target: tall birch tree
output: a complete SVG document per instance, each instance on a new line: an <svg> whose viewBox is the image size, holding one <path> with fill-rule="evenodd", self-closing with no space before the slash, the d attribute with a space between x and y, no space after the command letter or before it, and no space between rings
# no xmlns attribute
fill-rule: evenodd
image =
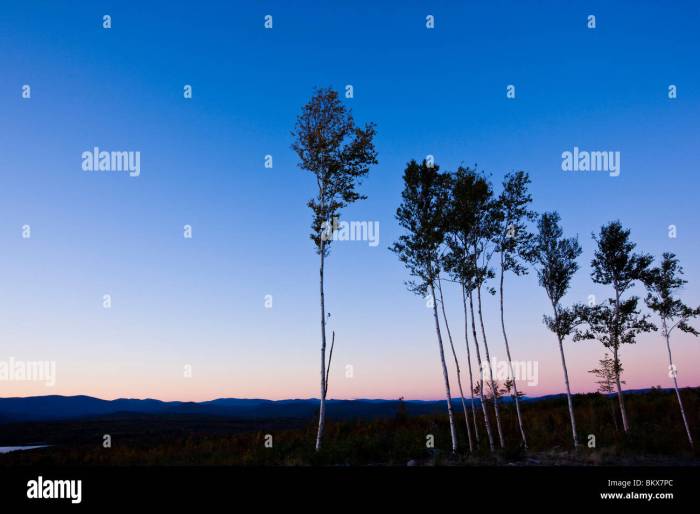
<svg viewBox="0 0 700 514"><path fill-rule="evenodd" d="M446 221L445 211L449 197L450 174L440 173L438 165L430 165L424 160L420 165L413 159L406 167L404 173L404 189L402 193L402 202L396 213L396 218L405 232L391 248L405 265L413 279L405 283L410 291L427 298L432 307L440 360L443 376L453 452L457 451L457 441L449 377L445 359L442 335L440 327L435 289L438 285L441 268L440 249L445 239Z"/></svg>
<svg viewBox="0 0 700 514"><path fill-rule="evenodd" d="M585 317L588 327L584 332L577 334L576 339L596 339L612 352L616 376L616 388L624 432L629 432L629 422L624 403L624 398L620 378L620 350L623 344L632 344L636 342L636 336L640 333L656 330L655 326L648 321L649 315L642 315L638 307L639 298L633 295L625 299L623 295L632 288L636 281L644 281L648 275L648 269L653 260L650 255L635 253L636 244L630 240L630 231L623 228L618 220L602 226L598 235L594 234L593 238L596 243L596 248L591 265L592 269L591 276L594 283L612 286L614 296L604 303L587 308Z"/></svg>
<svg viewBox="0 0 700 514"><path fill-rule="evenodd" d="M646 305L657 314L661 321L661 333L664 338L668 355L668 374L673 379L674 387L679 406L682 419L690 446L694 448L694 443L678 386L677 375L677 368L673 361L671 350L670 338L671 334L676 328L683 332L698 336L699 332L689 324L690 320L700 316L700 307L692 308L686 305L678 298L677 293L687 282L683 277L684 271L674 253L664 253L660 265L652 269L647 278L648 294L646 300Z"/></svg>
<svg viewBox="0 0 700 514"><path fill-rule="evenodd" d="M321 351L319 422L315 447L318 452L321 448L325 423L325 408L328 378L326 358L326 316L324 292L324 265L330 251L334 227L342 209L351 203L366 198L355 190L372 165L377 163L377 153L374 146L375 126L372 122L362 127L357 126L350 110L343 105L337 92L330 88L322 88L315 91L311 99L302 109L292 133L293 140L292 147L299 157L298 166L314 175L317 189L315 196L306 203L313 212L310 237L320 258L319 275L320 299Z"/></svg>
<svg viewBox="0 0 700 514"><path fill-rule="evenodd" d="M444 258L446 266L456 281L462 285L464 311L465 315L465 338L470 376L472 401L473 405L474 390L478 390L490 451L494 450L493 436L484 395L484 385L483 362L476 330L472 291L476 288L478 268L473 253L473 243L478 226L480 210L483 206L484 200L490 197L490 188L488 182L473 169L460 166L454 175L452 186L449 211L449 228L447 238L448 253ZM471 376L471 362L468 337L467 300L469 300L469 309L471 316L471 326L479 371L476 384ZM477 412L473 410L475 420Z"/></svg>
<svg viewBox="0 0 700 514"><path fill-rule="evenodd" d="M527 449L527 440L520 408L519 397L516 378L513 371L512 361L504 314L504 279L506 272L510 271L517 276L526 274L528 269L524 262L532 242L533 236L528 229L528 223L536 219L536 215L529 207L532 201L531 196L528 191L529 177L525 172L519 171L512 174L507 174L503 182L503 188L495 204L497 223L494 240L499 257L499 299L501 327L505 345L509 372L514 392L513 396L519 429L523 446Z"/></svg>
<svg viewBox="0 0 700 514"><path fill-rule="evenodd" d="M477 179L486 186L481 189L482 194L474 197L474 223L471 235L471 256L474 275L474 289L476 293L478 315L486 361L482 363L481 373L488 369L490 386L493 390L497 390L497 385L494 379L493 370L483 316L482 288L491 294L495 294L495 290L485 284L496 276L489 264L496 247L492 243L498 226L492 187L488 180L481 175ZM505 448L505 441L501 421L498 395L494 395L493 404L500 447Z"/></svg>
<svg viewBox="0 0 700 514"><path fill-rule="evenodd" d="M579 446L568 372L563 344L565 338L573 332L575 328L580 315L577 308L567 309L561 305L561 301L570 287L571 280L579 266L576 260L580 255L582 250L576 238L564 238L559 214L555 212L548 212L542 214L538 221L538 229L529 252L529 257L535 266L540 286L544 288L552 307L553 316L544 315L544 321L547 326L557 337L563 371L574 446Z"/></svg>

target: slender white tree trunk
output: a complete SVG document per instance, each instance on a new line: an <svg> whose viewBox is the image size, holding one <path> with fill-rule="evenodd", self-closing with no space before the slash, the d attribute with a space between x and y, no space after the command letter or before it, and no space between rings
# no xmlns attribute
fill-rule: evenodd
<svg viewBox="0 0 700 514"><path fill-rule="evenodd" d="M574 447L579 447L574 413L567 367L565 357L563 346L563 339L557 332L557 337L559 346L566 390L568 406L571 424ZM554 313L554 319L557 323L559 316L557 307L552 301L552 305Z"/></svg>
<svg viewBox="0 0 700 514"><path fill-rule="evenodd" d="M440 356L446 392L446 397L451 435L452 449L453 453L457 453L457 442L452 403L448 372L445 360L442 338L439 323L434 287L432 283L430 285L433 302L433 310L437 336L438 340Z"/></svg>
<svg viewBox="0 0 700 514"><path fill-rule="evenodd" d="M557 337L558 341L566 389L568 406L571 424L574 447L578 447L579 446L572 400L568 373L563 346L563 339L557 332ZM559 319L559 312L556 304L552 301L552 305L554 314L554 318L555 324Z"/></svg>
<svg viewBox="0 0 700 514"><path fill-rule="evenodd" d="M494 452L494 443L484 395L483 364L483 362L481 358L480 349L477 336L474 311L473 306L473 299L471 291L469 297L470 310L471 316L473 337L475 342L476 354L479 365L480 366L478 379L479 381L479 389L480 403L482 408L489 445L491 451Z"/></svg>
<svg viewBox="0 0 700 514"><path fill-rule="evenodd" d="M321 248L320 275L320 295L321 317L321 336L322 341L321 348L321 370L320 374L321 378L320 387L320 404L318 429L316 441L316 452L321 449L322 440L325 424L326 379L326 361L325 357L326 345L326 326L325 311L324 288L324 245L322 241Z"/></svg>
<svg viewBox="0 0 700 514"><path fill-rule="evenodd" d="M572 434L575 448L579 446L573 407L569 380L567 367L564 353L563 344L562 338L558 336L558 340L560 352L564 375L564 379L566 388L569 413L571 422Z"/></svg>
<svg viewBox="0 0 700 514"><path fill-rule="evenodd" d="M620 344L620 323L619 319L620 303L620 294L618 291L618 286L616 282L614 285L615 293L614 327L613 334L613 352L615 371L615 377L616 387L623 425L623 430L626 434L629 430L629 425L624 402L619 373L620 367L618 352Z"/></svg>
<svg viewBox="0 0 700 514"><path fill-rule="evenodd" d="M669 360L669 367L673 379L675 392L678 400L682 418L691 448L694 448L694 443L689 426L683 404L677 382L677 373L673 364L670 343L670 335L668 331L665 319L663 321L663 330L666 342Z"/></svg>
<svg viewBox="0 0 700 514"><path fill-rule="evenodd" d="M473 441L469 419L468 412L465 401L461 379L461 372L456 352L454 346L445 310L443 293L440 279L438 279L438 289L440 296L441 309L452 353L454 358L459 389L465 420L467 431L469 448L470 454L474 450L473 445Z"/></svg>
<svg viewBox="0 0 700 514"><path fill-rule="evenodd" d="M503 260L502 254L501 256L500 296L500 313L502 330L505 344L509 369L510 377L512 381L514 392L514 400L519 428L524 448L527 449L527 441L524 428L519 403L518 391L512 365L512 361L509 346L504 319L504 283Z"/></svg>
<svg viewBox="0 0 700 514"><path fill-rule="evenodd" d="M493 401L500 446L501 448L505 447L504 439L501 425L498 401L498 391L496 383L493 376L493 367L491 364L489 352L482 314L481 290L481 286L477 287L478 311L483 343L487 361L489 365L488 367L492 390L493 390Z"/></svg>
<svg viewBox="0 0 700 514"><path fill-rule="evenodd" d="M475 409L474 392L474 383L473 378L469 344L468 343L468 323L467 310L466 289L463 283L462 286L464 315L465 329L465 344L467 352L468 366L470 389L472 420L473 421L475 438L477 447L479 446L479 435L477 419L477 410Z"/></svg>
<svg viewBox="0 0 700 514"><path fill-rule="evenodd" d="M629 430L629 426L625 407L624 403L623 392L621 386L620 375L619 371L620 367L618 355L618 349L616 346L613 350L615 370L615 380L618 399L619 404L620 408L623 425L623 430L626 434Z"/></svg>

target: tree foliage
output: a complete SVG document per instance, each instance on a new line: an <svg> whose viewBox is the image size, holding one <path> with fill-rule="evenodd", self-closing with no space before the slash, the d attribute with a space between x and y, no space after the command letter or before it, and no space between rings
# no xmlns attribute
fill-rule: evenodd
<svg viewBox="0 0 700 514"><path fill-rule="evenodd" d="M618 370L615 364L615 360L608 354L606 353L603 359L599 360L599 367L587 372L592 374L597 378L598 392L605 394L609 394L615 392L615 381L617 376L622 374L623 370L620 365ZM625 384L625 381L621 379L621 384Z"/></svg>
<svg viewBox="0 0 700 514"><path fill-rule="evenodd" d="M567 238L563 237L563 231L560 225L560 215L555 212L544 212L538 220L538 231L533 238L528 254L535 267L540 286L544 288L555 310L556 317L562 318L554 324L547 322L548 328L560 335L568 335L575 319L576 312L568 312L564 309L559 308L560 303L570 286L571 280L579 267L576 260L582 251L577 237Z"/></svg>
<svg viewBox="0 0 700 514"><path fill-rule="evenodd" d="M595 284L612 285L617 293L622 294L631 287L634 281L639 280L646 281L648 277L648 268L654 258L650 255L633 252L637 245L630 240L630 229L624 229L619 221L614 221L603 226L598 234L593 234L593 238L597 245L591 265L592 269L592 279Z"/></svg>
<svg viewBox="0 0 700 514"><path fill-rule="evenodd" d="M647 280L648 293L645 301L647 306L663 320L668 333L677 328L684 332L698 336L698 331L688 323L691 319L700 316L700 307L692 308L686 305L677 297L677 293L687 282L683 277L684 271L674 253L667 252L663 254L660 266L654 268L648 273Z"/></svg>
<svg viewBox="0 0 700 514"><path fill-rule="evenodd" d="M495 251L502 255L503 263L503 271L511 271L517 275L526 274L528 269L526 263L530 256L529 252L532 247L532 242L535 236L528 230L528 224L537 218L536 213L529 208L532 198L528 190L530 179L527 173L523 171L506 174L503 183L502 190L494 204L495 229L494 234Z"/></svg>
<svg viewBox="0 0 700 514"><path fill-rule="evenodd" d="M491 186L487 179L475 169L460 166L453 175L447 215L448 223L446 240L448 251L443 257L444 266L452 275L455 280L463 284L468 292L482 284L485 280L494 276L488 265L489 255L486 246L487 240L495 231L496 223L493 211L493 194Z"/></svg>
<svg viewBox="0 0 700 514"><path fill-rule="evenodd" d="M376 131L374 123L368 123L363 128L356 125L351 111L342 104L336 91L330 88L317 89L310 101L305 105L297 119L292 135L294 139L292 147L300 159L298 166L313 173L316 179L318 190L317 195L308 201L308 205L313 211L312 231L310 235L316 246L318 252L327 255L331 239L325 236L330 229L332 220L339 215L340 210L350 204L366 197L357 192L356 188L369 170L370 166L377 163L377 153L373 142Z"/></svg>
<svg viewBox="0 0 700 514"><path fill-rule="evenodd" d="M602 304L586 307L584 316L588 328L576 334L575 340L596 339L615 354L622 344L635 344L637 334L656 330L655 325L649 321L649 315L643 314L638 308L639 298L633 295L623 300L622 295L631 288L635 281L650 282L649 266L653 260L652 256L634 252L636 245L630 239L630 231L623 228L618 220L603 226L598 235L593 234L593 238L597 245L591 265L592 269L591 277L594 283L613 286L614 296Z"/></svg>
<svg viewBox="0 0 700 514"><path fill-rule="evenodd" d="M450 188L450 174L440 173L438 165L429 165L425 160L420 164L413 160L407 164L404 173L404 189L402 193L402 202L396 213L396 218L400 225L406 232L390 247L405 265L414 280L407 282L408 289L420 295L425 295L432 284L438 279L441 268L439 259L440 248L444 241L447 225L446 206L448 201Z"/></svg>

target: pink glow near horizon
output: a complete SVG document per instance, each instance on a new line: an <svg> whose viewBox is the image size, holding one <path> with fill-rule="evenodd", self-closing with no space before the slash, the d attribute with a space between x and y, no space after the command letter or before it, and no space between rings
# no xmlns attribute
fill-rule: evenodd
<svg viewBox="0 0 700 514"><path fill-rule="evenodd" d="M60 359L56 365L56 385L50 388L41 382L19 381L0 381L3 397L49 395L88 395L105 399L128 398L154 398L166 401L204 401L222 397L279 399L302 398L317 398L316 371L310 363L297 370L283 369L258 375L251 371L234 365L230 371L220 364L213 370L202 364L193 367L192 378L182 378L182 372L174 367L158 367L151 372L146 365L99 369L76 367L63 370ZM352 378L346 378L344 365L338 361L331 377L329 397L341 399L376 398L393 399L444 400L444 388L439 371L439 361L431 344L419 362L414 356L396 359L395 366L384 367L389 363L375 362L356 364ZM672 383L668 375L667 354L661 340L648 334L637 345L625 347L621 355L624 368L625 389L647 388L652 386L671 387ZM576 394L595 391L594 377L586 372L597 366L602 351L598 344L578 344L568 343L565 348L572 390ZM538 384L530 386L525 379L518 382L519 389L530 397L560 393L564 390L561 365L553 342L549 348L540 347L537 352ZM700 345L693 337L685 336L674 341L674 359L678 368L679 386L684 387L700 385L700 370L689 364L700 361ZM453 368L449 375L453 384L452 397L458 397ZM492 357L500 355L492 350ZM467 373L463 369L463 381Z"/></svg>

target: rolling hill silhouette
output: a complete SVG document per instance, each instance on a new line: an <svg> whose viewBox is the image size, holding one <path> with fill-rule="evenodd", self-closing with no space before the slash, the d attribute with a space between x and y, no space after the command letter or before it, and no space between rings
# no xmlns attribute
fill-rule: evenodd
<svg viewBox="0 0 700 514"><path fill-rule="evenodd" d="M153 399L126 399L105 400L85 395L72 396L48 395L44 396L0 398L0 422L37 421L59 420L122 414L190 414L222 416L245 419L300 418L312 417L317 413L319 400L314 398L278 400L223 398L200 402L164 401ZM357 399L353 400L327 400L328 415L337 418L369 418L391 416L398 412L401 401L381 399ZM417 400L404 400L403 405L407 415L443 413L445 406L444 400L429 401ZM555 394L533 398L522 398L527 402L555 398L562 395ZM453 399L454 407L461 409L460 399ZM649 389L626 391L644 393ZM501 398L505 403L512 400L508 398Z"/></svg>

